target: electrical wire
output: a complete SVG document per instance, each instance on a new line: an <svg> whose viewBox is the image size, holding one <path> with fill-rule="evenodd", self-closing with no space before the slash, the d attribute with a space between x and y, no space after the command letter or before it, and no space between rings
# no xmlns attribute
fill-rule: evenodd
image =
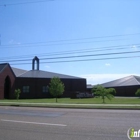
<svg viewBox="0 0 140 140"><path fill-rule="evenodd" d="M81 58L86 57L100 56L111 55L125 54L139 53L140 53L140 51L136 51L132 52L124 52L110 53L98 54L84 55L74 56L73 54L73 56L59 57L43 58L39 60L45 60L58 59L65 59L72 58L83 57ZM12 60L9 62L13 62L24 61L30 61L30 59L25 59L23 60ZM1 60L1 62L2 62L2 61Z"/></svg>
<svg viewBox="0 0 140 140"><path fill-rule="evenodd" d="M77 58L81 58L85 57L83 58L88 57L102 56L114 55L112 56L116 55L120 55L124 54L122 55L127 54L140 53L140 51L135 51L131 52L121 52L111 53L97 54L85 55L73 56L59 57L44 58L40 59L41 60L49 60L60 59L64 59ZM20 62L27 61L31 61L31 59L22 59L20 60L10 60L10 62ZM3 62L2 60L1 62Z"/></svg>
<svg viewBox="0 0 140 140"><path fill-rule="evenodd" d="M126 56L124 57L115 57L103 58L89 59L73 60L61 61L57 61L49 62L51 61L40 62L43 63L63 63L74 62L87 61L91 61L104 60L118 59L134 58L136 58L140 57L140 56ZM22 64L26 65L25 64L27 65L32 63L11 63L11 65L24 65Z"/></svg>
<svg viewBox="0 0 140 140"><path fill-rule="evenodd" d="M12 44L8 45L10 44L0 45L3 46L16 46L14 45L18 46L17 45L23 46L26 45L24 46L29 45L38 45L45 44L46 45L50 43L59 43L64 42L75 41L79 41L83 40L81 41L85 40L97 39L106 38L119 37L132 36L136 35L140 35L140 33L135 33L131 34L123 34L121 35L122 34L118 35L102 36L98 36L85 38L79 38L67 39L63 40L65 39L61 40L55 40L43 42L34 42L30 43L16 44ZM114 40L104 40L107 41L116 41ZM104 41L103 39L101 42ZM81 43L83 42L79 42Z"/></svg>
<svg viewBox="0 0 140 140"><path fill-rule="evenodd" d="M81 42L65 43L53 44L46 44L38 45L30 46L26 45L28 46L22 45L18 45L10 47L3 47L1 46L2 49L8 49L19 48L23 47L21 48L25 47L23 48L33 48L47 46L45 47L56 46L68 45L79 44L86 44L91 43L104 42L118 41L123 41L128 39L115 39L113 40L104 40L96 41L98 40L95 41Z"/></svg>
<svg viewBox="0 0 140 140"><path fill-rule="evenodd" d="M44 56L53 56L66 55L75 53L77 54L86 53L90 53L94 51L95 52L105 51L120 50L124 49L133 48L129 46L133 46L132 44L136 44L134 45L137 46L138 49L140 46L140 42L139 44L133 43L131 44L123 45L108 46L102 47L101 48L97 47L85 49L80 49L65 51L61 51L57 52L47 53L35 54L18 56L4 57L0 57L0 60L19 59L19 57L22 58L28 58L33 59L31 58L37 55L41 57L40 58Z"/></svg>
<svg viewBox="0 0 140 140"><path fill-rule="evenodd" d="M53 1L55 0L42 0L40 1L32 1L28 2L30 1L26 2L16 3L5 4L1 4L0 6L6 6L4 7L8 6L21 5L25 4L23 5L28 4L40 3L44 2Z"/></svg>

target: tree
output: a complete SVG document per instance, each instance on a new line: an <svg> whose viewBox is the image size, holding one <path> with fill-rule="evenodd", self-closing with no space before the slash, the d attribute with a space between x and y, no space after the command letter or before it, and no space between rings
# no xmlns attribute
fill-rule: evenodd
<svg viewBox="0 0 140 140"><path fill-rule="evenodd" d="M140 89L137 89L136 93L135 94L135 95L140 97Z"/></svg>
<svg viewBox="0 0 140 140"><path fill-rule="evenodd" d="M49 83L50 87L49 85L49 90L51 95L56 98L56 102L57 102L57 98L63 94L65 86L64 85L61 81L60 78L56 77L53 77L51 80L50 85Z"/></svg>
<svg viewBox="0 0 140 140"><path fill-rule="evenodd" d="M110 94L115 95L116 95L116 90L113 88L108 88L110 89L106 89L108 90Z"/></svg>
<svg viewBox="0 0 140 140"><path fill-rule="evenodd" d="M95 97L102 97L100 98L104 101L102 102L105 103L105 98L109 99L110 100L113 98L116 93L115 89L113 88L111 88L107 89L100 85L97 85L93 87L92 92L93 92Z"/></svg>
<svg viewBox="0 0 140 140"><path fill-rule="evenodd" d="M20 89L15 89L15 93L14 91L17 101L19 99L21 91Z"/></svg>

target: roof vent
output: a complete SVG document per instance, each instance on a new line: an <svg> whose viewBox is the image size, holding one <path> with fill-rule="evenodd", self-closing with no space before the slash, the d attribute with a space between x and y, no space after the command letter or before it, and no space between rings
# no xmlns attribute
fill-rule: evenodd
<svg viewBox="0 0 140 140"><path fill-rule="evenodd" d="M36 70L39 70L39 59L36 55L32 61L32 70L35 70L35 60L37 64L37 66Z"/></svg>

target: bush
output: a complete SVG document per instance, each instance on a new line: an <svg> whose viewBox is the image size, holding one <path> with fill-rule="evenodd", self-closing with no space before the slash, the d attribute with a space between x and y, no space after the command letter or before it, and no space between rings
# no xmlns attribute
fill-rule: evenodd
<svg viewBox="0 0 140 140"><path fill-rule="evenodd" d="M20 89L15 89L15 94L17 101L19 99L21 91Z"/></svg>
<svg viewBox="0 0 140 140"><path fill-rule="evenodd" d="M135 95L140 97L140 89L138 89L135 94Z"/></svg>

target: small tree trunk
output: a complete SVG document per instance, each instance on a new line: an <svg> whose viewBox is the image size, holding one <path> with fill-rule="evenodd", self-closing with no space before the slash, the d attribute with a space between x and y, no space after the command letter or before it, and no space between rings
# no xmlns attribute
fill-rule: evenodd
<svg viewBox="0 0 140 140"><path fill-rule="evenodd" d="M17 102L19 99L19 94L17 97Z"/></svg>
<svg viewBox="0 0 140 140"><path fill-rule="evenodd" d="M103 98L103 103L105 103L105 97L103 95L102 100Z"/></svg>

